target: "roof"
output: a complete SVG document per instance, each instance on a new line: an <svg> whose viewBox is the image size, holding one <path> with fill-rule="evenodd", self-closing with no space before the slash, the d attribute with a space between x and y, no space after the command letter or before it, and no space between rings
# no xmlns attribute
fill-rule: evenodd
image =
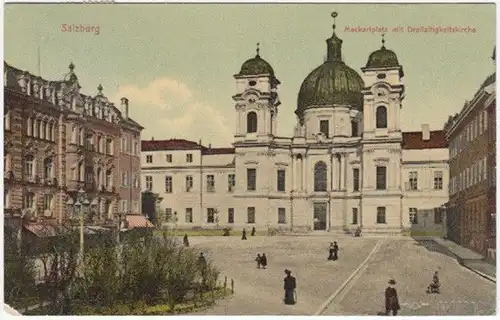
<svg viewBox="0 0 500 320"><path fill-rule="evenodd" d="M206 147L196 142L183 139L170 139L168 140L157 140L141 141L141 152L154 151L165 151L172 150L170 151L181 150L201 150L203 155L209 155L232 154L236 153L234 148L226 148L228 147L218 148Z"/></svg>
<svg viewBox="0 0 500 320"><path fill-rule="evenodd" d="M67 234L70 233L70 229L64 226L60 225L54 225L43 223L29 223L25 225L26 229L31 232L38 237L44 238L48 237L52 237L59 236L63 234Z"/></svg>
<svg viewBox="0 0 500 320"><path fill-rule="evenodd" d="M128 229L141 228L154 228L154 226L145 216L141 215L126 215L126 220L128 224Z"/></svg>
<svg viewBox="0 0 500 320"><path fill-rule="evenodd" d="M407 150L412 149L427 149L446 148L448 147L448 143L446 139L444 131L441 130L437 131L430 131L430 140L422 140L422 131L414 132L403 132L403 137L402 148Z"/></svg>
<svg viewBox="0 0 500 320"><path fill-rule="evenodd" d="M274 77L274 70L268 62L261 58L258 52L255 57L248 60L244 62L238 75L243 76L268 74L272 77Z"/></svg>
<svg viewBox="0 0 500 320"><path fill-rule="evenodd" d="M196 150L202 148L202 146L195 142L183 139L171 139L167 140L157 140L141 141L141 152L148 151L171 150Z"/></svg>
<svg viewBox="0 0 500 320"><path fill-rule="evenodd" d="M212 155L229 154L234 154L235 152L235 148L205 148L202 150L202 154L205 155Z"/></svg>

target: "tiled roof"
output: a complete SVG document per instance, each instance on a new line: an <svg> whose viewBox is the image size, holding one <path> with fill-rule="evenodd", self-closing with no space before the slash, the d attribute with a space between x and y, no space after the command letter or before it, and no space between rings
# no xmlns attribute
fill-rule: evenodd
<svg viewBox="0 0 500 320"><path fill-rule="evenodd" d="M145 216L141 215L126 215L126 220L128 224L128 229L141 228L154 228L154 226Z"/></svg>
<svg viewBox="0 0 500 320"><path fill-rule="evenodd" d="M205 155L212 155L229 154L233 154L235 153L235 149L233 148L205 148L202 150L202 154Z"/></svg>
<svg viewBox="0 0 500 320"><path fill-rule="evenodd" d="M402 149L425 149L446 148L448 147L448 143L446 139L444 131L441 130L437 131L430 131L430 140L422 140L422 131L414 132L403 132L403 136Z"/></svg>
<svg viewBox="0 0 500 320"><path fill-rule="evenodd" d="M47 237L52 237L59 236L64 234L68 234L71 230L61 225L54 225L42 223L30 223L25 225L26 229L31 232L38 237L44 238Z"/></svg>
<svg viewBox="0 0 500 320"><path fill-rule="evenodd" d="M148 151L172 150L196 150L202 148L202 146L195 142L182 139L171 139L167 140L157 140L141 141L141 152Z"/></svg>

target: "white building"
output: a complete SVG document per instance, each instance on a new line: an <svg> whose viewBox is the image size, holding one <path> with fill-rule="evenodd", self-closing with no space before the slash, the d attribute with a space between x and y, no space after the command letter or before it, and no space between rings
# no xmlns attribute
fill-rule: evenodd
<svg viewBox="0 0 500 320"><path fill-rule="evenodd" d="M233 148L206 148L199 143L183 140L142 141L142 182L144 186L163 197L162 205L171 224L176 221L178 228L226 226L265 229L271 227L298 230L325 230L329 231L353 229L360 225L365 232L400 232L404 230L441 230L441 211L437 210L448 200L448 154L446 141L442 131L430 131L427 125L422 125L422 132L401 132L401 111L405 90L402 80L404 73L395 53L384 47L370 54L361 76L343 62L341 50L342 40L334 32L327 42L327 60L309 74L300 87L296 111L297 121L294 137L280 137L276 135L279 102L278 95L279 82L270 64L257 55L243 64L240 72L234 76L236 81L235 108L236 124Z"/></svg>

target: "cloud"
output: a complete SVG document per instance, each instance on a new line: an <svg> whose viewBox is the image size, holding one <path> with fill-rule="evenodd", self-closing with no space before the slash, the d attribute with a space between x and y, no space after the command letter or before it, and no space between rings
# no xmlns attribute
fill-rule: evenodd
<svg viewBox="0 0 500 320"><path fill-rule="evenodd" d="M120 86L113 101L120 101L121 96L129 99L129 109L130 117L145 127L142 133L142 139L147 140L153 137L157 140L169 139L173 138L197 141L201 138L204 145L212 144L216 146L229 146L233 139L234 129L227 118L215 107L203 102L196 100L193 93L185 83L167 77L163 77L154 80L145 87L140 87L134 84Z"/></svg>

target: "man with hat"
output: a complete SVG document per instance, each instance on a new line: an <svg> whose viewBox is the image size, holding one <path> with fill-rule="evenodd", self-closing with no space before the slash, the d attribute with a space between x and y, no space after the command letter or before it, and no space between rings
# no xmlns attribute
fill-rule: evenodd
<svg viewBox="0 0 500 320"><path fill-rule="evenodd" d="M292 305L296 303L295 299L294 294L296 287L296 278L292 276L291 275L291 271L287 269L283 270L287 276L284 279L284 288L285 292L284 303L288 305Z"/></svg>
<svg viewBox="0 0 500 320"><path fill-rule="evenodd" d="M396 289L394 287L396 283L394 279L389 280L389 286L386 288L385 293L385 303L386 315L390 315L391 310L393 316L397 316L398 310L400 310L400 306L399 303Z"/></svg>

